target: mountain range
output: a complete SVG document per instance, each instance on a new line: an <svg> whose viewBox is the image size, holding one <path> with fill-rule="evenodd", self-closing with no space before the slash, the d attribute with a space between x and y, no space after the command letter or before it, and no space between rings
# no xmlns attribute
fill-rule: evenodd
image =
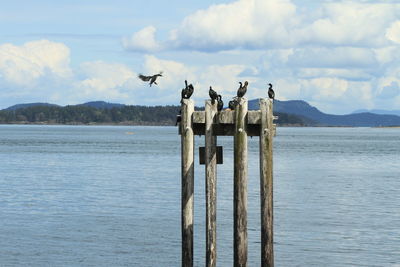
<svg viewBox="0 0 400 267"><path fill-rule="evenodd" d="M286 101L274 100L274 113L281 115L294 115L301 119L304 125L309 126L339 126L362 127L398 126L400 126L400 116L392 114L378 114L370 112L365 112L362 109L351 114L339 115L326 114L302 100L292 100ZM123 104L111 103L101 101L92 101L74 106L83 106L101 109L121 108L127 106ZM57 105L46 103L28 103L24 104L18 104L4 109L9 111L36 106L50 106L61 107ZM249 100L248 105L248 109L253 110L258 109L258 99ZM388 113L391 111L379 111Z"/></svg>
<svg viewBox="0 0 400 267"><path fill-rule="evenodd" d="M359 113L372 113L376 114L391 115L395 115L400 116L400 110L388 110L374 109L370 110L364 109L360 109L352 112L352 114Z"/></svg>
<svg viewBox="0 0 400 267"><path fill-rule="evenodd" d="M313 121L315 126L339 126L362 127L398 126L400 126L400 116L384 114L378 114L367 112L355 113L343 115L335 115L323 113L315 107L312 106L306 102L301 100L294 100L284 101L274 100L274 112L278 112L297 115L305 117ZM249 100L249 109L258 109L258 100Z"/></svg>

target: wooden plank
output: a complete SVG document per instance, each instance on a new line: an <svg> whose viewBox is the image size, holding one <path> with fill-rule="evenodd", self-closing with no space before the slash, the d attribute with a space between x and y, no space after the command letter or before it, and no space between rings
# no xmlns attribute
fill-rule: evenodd
<svg viewBox="0 0 400 267"><path fill-rule="evenodd" d="M274 118L272 113L273 109L273 102L269 99L260 99L259 103L261 114L260 143L260 191L261 213L261 267L274 267L273 236L273 172L272 168L273 160L273 138L275 131L273 123Z"/></svg>
<svg viewBox="0 0 400 267"><path fill-rule="evenodd" d="M181 183L182 187L181 192L181 220L182 242L182 267L193 267L193 221L194 177L194 136L192 126L192 117L194 110L194 104L193 100L187 99L183 99L181 107L181 117L180 129L181 135L181 165L182 171Z"/></svg>
<svg viewBox="0 0 400 267"><path fill-rule="evenodd" d="M248 245L247 234L247 125L246 121L247 109L247 100L240 98L237 106L235 110L235 122L234 145L234 266L240 266L242 267L247 266L247 249Z"/></svg>
<svg viewBox="0 0 400 267"><path fill-rule="evenodd" d="M205 122L205 111L194 111L193 116L193 122L194 124L199 123L200 123L204 124Z"/></svg>
<svg viewBox="0 0 400 267"><path fill-rule="evenodd" d="M217 112L217 100L213 105L211 100L207 100L205 104L205 163L206 183L205 182L206 189L206 258L206 267L215 267L216 265L216 191L217 180L216 171L217 164L216 153L216 144L217 140L215 135L213 133L213 126Z"/></svg>
<svg viewBox="0 0 400 267"><path fill-rule="evenodd" d="M235 122L235 111L229 110L223 110L219 112L218 113L216 117L215 122L215 123L220 124L234 124ZM260 124L260 122L261 114L259 110L251 110L253 111L248 111L246 118L247 124ZM204 124L205 122L205 111L195 111L193 115L193 123L196 124Z"/></svg>
<svg viewBox="0 0 400 267"><path fill-rule="evenodd" d="M214 135L219 136L234 136L235 130L235 125L233 124L214 124L213 127L213 131ZM259 136L260 134L260 125L254 124L248 124L247 127L247 135L250 136ZM205 133L205 125L203 124L194 124L193 126L194 134L200 136L204 135Z"/></svg>

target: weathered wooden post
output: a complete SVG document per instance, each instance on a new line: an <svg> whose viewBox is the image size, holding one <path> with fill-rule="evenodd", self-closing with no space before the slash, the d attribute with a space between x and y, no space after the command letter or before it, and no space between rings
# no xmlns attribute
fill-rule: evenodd
<svg viewBox="0 0 400 267"><path fill-rule="evenodd" d="M274 267L273 239L273 161L273 141L274 132L272 108L272 100L268 99L260 99L259 104L261 113L260 130L260 190L261 212L261 267Z"/></svg>
<svg viewBox="0 0 400 267"><path fill-rule="evenodd" d="M217 101L213 104L211 100L207 100L205 103L205 164L206 182L205 180L206 194L206 267L216 267L216 187L217 183L216 168L217 163L216 150L216 144L217 136L213 132L213 126L217 112Z"/></svg>
<svg viewBox="0 0 400 267"><path fill-rule="evenodd" d="M248 245L247 226L247 195L248 155L247 148L248 136L260 136L260 173L261 229L261 267L274 267L273 240L273 184L272 159L273 139L275 132L272 109L273 101L268 99L260 99L260 110L248 111L248 104L246 99L238 98L238 104L234 110L227 109L217 113L217 104L208 100L205 104L205 111L194 111L194 105L191 100L183 99L182 104L180 129L182 148L182 266L193 266L193 208L194 174L193 160L194 146L194 135L205 135L205 147L200 147L200 164L205 164L206 182L206 267L216 266L216 187L217 183L216 164L222 164L222 147L216 147L217 136L234 136L234 195L233 199L234 221L234 267L247 266Z"/></svg>
<svg viewBox="0 0 400 267"><path fill-rule="evenodd" d="M181 121L180 125L181 139L181 150L182 172L181 183L182 187L181 196L181 220L182 242L182 267L193 267L193 221L194 177L194 137L192 125L192 115L194 111L194 104L192 100L183 98L181 108Z"/></svg>
<svg viewBox="0 0 400 267"><path fill-rule="evenodd" d="M234 266L239 267L247 266L247 249L248 245L247 236L247 120L247 100L239 97L239 103L235 109L235 120L234 143Z"/></svg>

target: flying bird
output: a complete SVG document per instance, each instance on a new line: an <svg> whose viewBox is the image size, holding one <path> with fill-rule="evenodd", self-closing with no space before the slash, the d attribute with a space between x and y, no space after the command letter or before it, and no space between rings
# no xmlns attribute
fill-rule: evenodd
<svg viewBox="0 0 400 267"><path fill-rule="evenodd" d="M220 95L218 95L217 98L217 110L220 111L224 108L223 107L224 104L222 100L222 96Z"/></svg>
<svg viewBox="0 0 400 267"><path fill-rule="evenodd" d="M241 98L242 97L246 94L247 90L248 82L246 81L245 81L243 86L241 81L240 83L239 81L240 87L238 89L237 93L237 97Z"/></svg>
<svg viewBox="0 0 400 267"><path fill-rule="evenodd" d="M212 104L216 103L215 102L216 99L217 101L218 96L217 92L213 90L211 86L210 85L209 94L209 95L211 99Z"/></svg>
<svg viewBox="0 0 400 267"><path fill-rule="evenodd" d="M274 90L272 89L272 85L273 84L269 83L268 95L270 99L274 100L275 96Z"/></svg>
<svg viewBox="0 0 400 267"><path fill-rule="evenodd" d="M159 74L156 74L151 76L147 76L140 74L138 76L141 80L146 82L149 81L151 82L149 84L150 86L151 87L153 83L157 85L156 79L160 76L162 77L162 72L163 74L162 70Z"/></svg>
<svg viewBox="0 0 400 267"><path fill-rule="evenodd" d="M185 82L185 87L186 88L182 89L181 94L181 98L184 99L189 99L192 95L194 91L194 88L192 84L189 84L189 86L186 79ZM182 100L181 101L182 103Z"/></svg>

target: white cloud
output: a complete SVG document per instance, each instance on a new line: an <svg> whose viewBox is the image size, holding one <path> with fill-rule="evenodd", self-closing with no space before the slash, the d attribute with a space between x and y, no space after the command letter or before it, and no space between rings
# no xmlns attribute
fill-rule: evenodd
<svg viewBox="0 0 400 267"><path fill-rule="evenodd" d="M395 22L386 30L386 32L385 36L391 41L395 43L400 44L400 22L399 20Z"/></svg>
<svg viewBox="0 0 400 267"><path fill-rule="evenodd" d="M300 68L296 73L299 78L308 79L316 78L321 77L326 77L343 79L348 80L356 80L363 81L370 80L373 76L368 72L363 70L357 69L335 68Z"/></svg>
<svg viewBox="0 0 400 267"><path fill-rule="evenodd" d="M328 48L322 47L318 48L305 48L295 49L293 54L289 56L288 63L292 66L296 67L321 68L368 68L377 63L374 52L370 49L362 48L346 47Z"/></svg>
<svg viewBox="0 0 400 267"><path fill-rule="evenodd" d="M386 98L391 98L395 97L400 96L400 89L399 82L397 81L393 81L389 84L384 86L380 91L378 95L379 98L388 99Z"/></svg>
<svg viewBox="0 0 400 267"><path fill-rule="evenodd" d="M324 2L316 9L300 9L289 0L238 0L231 3L214 5L186 16L178 27L170 31L169 39L164 42L164 49L182 49L206 51L217 51L235 49L239 48L244 49L289 48L307 45L346 46L366 47L367 46L380 47L388 44L388 39L397 43L399 27L395 22L400 12L400 4L392 3L380 3L349 1L333 2ZM145 36L145 38L133 38L127 48L134 47L154 52L154 47L161 47L154 39L155 28L149 27L138 32L133 36ZM152 45L143 45L142 42L150 43Z"/></svg>
<svg viewBox="0 0 400 267"><path fill-rule="evenodd" d="M24 45L18 46L11 44L4 44L0 46L0 82L23 87L33 87L44 77L55 79L67 79L73 74L69 66L70 60L70 51L68 47L61 43L52 42L47 40L26 42Z"/></svg>
<svg viewBox="0 0 400 267"><path fill-rule="evenodd" d="M295 14L296 7L290 1L282 0L272 0L268 1L254 0L240 0L229 4L214 5L205 10L201 10L185 18L179 28L171 32L170 40L174 45L178 47L202 50L225 50L239 47L246 48L258 48L268 46L288 46L292 42L289 29L296 25Z"/></svg>
<svg viewBox="0 0 400 267"><path fill-rule="evenodd" d="M79 90L78 95L81 97L85 97L88 99L109 99L114 100L127 98L129 94L123 93L124 86L131 80L137 80L136 74L125 65L116 63L109 63L101 61L95 61L93 62L85 62L81 64L81 72L86 78L75 83L76 88Z"/></svg>
<svg viewBox="0 0 400 267"><path fill-rule="evenodd" d="M325 101L330 100L335 100L339 98L347 91L348 87L348 81L335 78L313 78L315 79L302 80L302 94L306 97L310 98L314 100L320 100Z"/></svg>
<svg viewBox="0 0 400 267"><path fill-rule="evenodd" d="M331 3L323 4L320 11L320 17L308 25L303 25L302 29L299 33L302 37L299 36L300 43L323 44L333 46L381 46L386 43L383 37L384 31L391 22L396 19L396 10L399 11L399 5L393 4L380 4L349 2Z"/></svg>
<svg viewBox="0 0 400 267"><path fill-rule="evenodd" d="M122 40L123 47L127 50L134 51L157 51L161 49L161 45L157 42L155 38L156 28L153 26L148 26L130 36L131 37L124 37Z"/></svg>

